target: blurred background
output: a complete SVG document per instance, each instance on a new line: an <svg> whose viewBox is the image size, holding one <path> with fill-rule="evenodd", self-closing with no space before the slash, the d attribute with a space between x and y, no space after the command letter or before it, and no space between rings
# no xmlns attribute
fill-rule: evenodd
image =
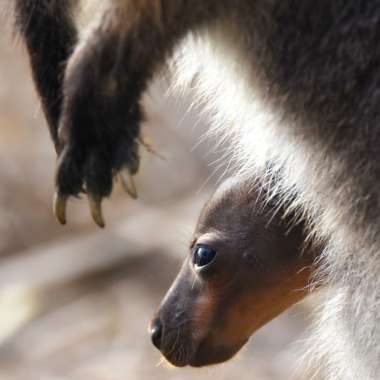
<svg viewBox="0 0 380 380"><path fill-rule="evenodd" d="M151 345L147 330L149 321L175 275L186 252L201 206L223 176L226 167L221 148L215 151L215 141L202 141L201 137L208 118L193 107L190 112L187 100L167 95L167 83L163 80L155 85L146 98L148 121L144 127L146 136L166 160L144 152L142 166L137 181L139 201L132 201L119 187L104 206L107 229L97 229L91 221L85 199L71 201L68 212L69 224L64 227L57 224L51 211L55 155L30 75L26 54L21 44L12 38L9 25L3 22L0 40L0 379L89 379L100 380L139 379L237 379L282 380L293 379L292 371L298 357L293 345L309 326L311 307L310 301L297 306L261 330L233 361L212 368L200 369L174 369L161 363L158 351Z"/></svg>

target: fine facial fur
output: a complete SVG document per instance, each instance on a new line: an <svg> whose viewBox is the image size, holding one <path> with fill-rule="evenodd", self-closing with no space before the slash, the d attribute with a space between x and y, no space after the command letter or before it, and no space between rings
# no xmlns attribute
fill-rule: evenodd
<svg viewBox="0 0 380 380"><path fill-rule="evenodd" d="M315 237L326 241L323 280L329 287L312 351L320 372L331 379L377 379L380 375L380 290L379 192L380 164L378 153L380 142L379 114L380 92L379 45L380 21L380 3L376 0L302 0L108 0L99 7L94 0L85 6L70 0L14 0L17 24L29 50L35 80L59 156L56 180L57 193L55 210L60 222L66 222L65 205L68 198L86 189L94 219L99 225L104 226L100 205L102 198L111 194L114 176L123 171L133 175L138 171L138 141L143 114L139 99L151 80L170 58L175 57L174 66L181 80L192 79L191 71L197 72L196 88L216 115L215 130L220 130L231 143L243 174L252 178L270 161L274 173L283 173L272 190L293 210L309 220L310 230ZM91 9L95 16L87 18L77 16L81 9ZM134 195L133 185L128 181L129 192Z"/></svg>
<svg viewBox="0 0 380 380"><path fill-rule="evenodd" d="M306 231L304 222L292 227L291 214L284 218L284 208L278 209L276 202L269 202L259 182L245 181L231 178L223 183L208 201L200 214L191 244L178 274L164 299L151 324L151 335L153 343L171 363L177 366L201 366L223 362L235 355L255 331L297 302L303 299L312 289L314 262L322 249L306 242Z"/></svg>

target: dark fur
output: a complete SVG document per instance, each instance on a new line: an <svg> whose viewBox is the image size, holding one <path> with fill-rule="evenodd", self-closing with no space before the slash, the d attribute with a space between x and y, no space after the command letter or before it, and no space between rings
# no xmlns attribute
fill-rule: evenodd
<svg viewBox="0 0 380 380"><path fill-rule="evenodd" d="M35 82L40 95L44 111L49 127L52 138L58 151L59 146L58 139L58 125L62 110L63 90L63 81L65 66L68 59L73 50L77 40L75 28L68 14L69 10L69 0L39 0L35 1L15 0L16 4L16 19L17 27L24 38L29 54Z"/></svg>
<svg viewBox="0 0 380 380"><path fill-rule="evenodd" d="M379 1L339 1L321 0L316 7L312 1L304 1L301 6L296 0L282 1L169 1L161 1L160 13L146 1L126 2L125 18L120 20L112 14L107 27L101 26L76 57L66 76L64 113L61 119L62 138L59 150L63 151L57 178L57 185L63 194L78 195L84 182L95 194L105 196L110 194L112 186L112 174L124 165L130 165L132 172L137 171L137 162L135 141L142 115L139 104L140 97L158 67L162 65L174 46L186 33L227 14L254 36L246 41L247 55L254 54L262 65L258 66L275 97L293 118L307 120L308 128L305 138L314 140L335 152L357 158L358 164L378 151L378 137L374 130L359 150L346 149L352 139L364 137L362 132L370 124L376 124L379 117L377 94L380 78L378 69L380 58L376 48L379 37ZM68 6L65 1L16 0L18 24L26 39L36 83L41 96L53 139L57 142L57 126L62 107L62 74L77 37L67 15ZM372 168L375 177L380 174L377 166ZM112 94L108 94L108 86L112 87ZM359 167L358 176L363 173ZM115 85L111 83L117 77Z"/></svg>
<svg viewBox="0 0 380 380"><path fill-rule="evenodd" d="M198 220L191 244L186 255L181 269L165 297L151 324L152 338L153 343L171 363L177 366L191 365L200 366L218 363L229 359L234 355L255 331L309 294L315 259L321 254L322 247L313 246L306 242L306 230L304 222L291 228L293 215L284 216L285 210L275 202L267 202L267 198L261 182L242 181L235 178L225 181L217 190L204 206ZM198 244L206 244L216 251L215 259L205 268L198 270L194 264L194 249Z"/></svg>
<svg viewBox="0 0 380 380"><path fill-rule="evenodd" d="M262 93L283 116L292 139L306 150L310 182L295 189L302 195L293 199L305 206L321 237L330 238L327 260L332 269L330 278L348 299L338 318L346 320L348 338L342 342L354 342L351 348L372 377L376 378L380 360L378 321L380 310L373 307L378 293L370 287L379 276L372 272L372 283L363 281L371 267L366 267L369 261L378 265L380 213L379 181L380 175L380 44L380 0L161 0L125 0L105 14L101 24L86 42L74 51L67 68L62 92L61 74L75 41L75 34L69 21L64 1L18 0L16 6L18 23L28 46L35 78L54 140L57 141L57 119L60 128L58 146L60 154L56 182L60 195L77 195L85 185L89 193L99 198L111 194L113 175L126 166L133 175L138 169L138 138L142 115L140 98L150 81L185 35L224 19L225 38L236 37L232 42L246 58L244 72L251 70ZM361 320L364 312L370 310L372 340L362 339Z"/></svg>
<svg viewBox="0 0 380 380"><path fill-rule="evenodd" d="M53 137L57 136L57 119L60 119L58 149L60 154L56 180L58 192L63 195L78 195L85 184L87 191L98 197L107 196L112 192L113 175L126 166L133 175L138 169L137 139L143 114L139 102L142 94L157 68L162 65L176 43L195 24L215 16L217 0L212 1L210 5L197 1L162 2L162 8L157 9L146 1L126 2L125 19L119 20L117 14L111 13L82 49L75 52L67 70L63 92L65 100L62 105L61 69L69 57L73 40L72 28L65 18L65 3L57 1L19 1L16 5L16 11L30 51L35 80L43 101ZM35 16L39 22L28 30L30 15ZM50 54L57 54L52 60Z"/></svg>

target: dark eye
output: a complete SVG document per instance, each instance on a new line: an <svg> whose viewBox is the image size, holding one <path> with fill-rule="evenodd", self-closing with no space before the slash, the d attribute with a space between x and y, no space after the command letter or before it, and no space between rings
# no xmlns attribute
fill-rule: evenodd
<svg viewBox="0 0 380 380"><path fill-rule="evenodd" d="M193 260L194 264L200 267L206 266L208 264L213 260L216 255L216 251L209 246L207 245L196 245L193 250Z"/></svg>

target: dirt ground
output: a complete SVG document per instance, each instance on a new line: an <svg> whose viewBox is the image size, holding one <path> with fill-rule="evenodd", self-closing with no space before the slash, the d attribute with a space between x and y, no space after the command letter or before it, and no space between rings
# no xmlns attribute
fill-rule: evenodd
<svg viewBox="0 0 380 380"><path fill-rule="evenodd" d="M145 152L141 172L137 180L140 197L138 201L132 201L120 190L104 205L108 227L102 232L92 225L85 200L72 201L69 208L69 225L63 228L57 224L51 213L55 155L32 83L26 55L21 45L10 37L9 28L3 25L0 41L0 311L0 379L73 379L115 380L176 379L235 379L282 380L293 379L292 370L299 359L293 345L309 326L311 303L297 306L258 332L237 357L229 363L206 369L174 369L160 362L160 355L151 344L147 332L148 323L175 274L184 255L201 205L215 187L225 168L218 165L222 153L211 148L216 144L211 141L197 144L205 122L195 111L187 112L187 99L178 99L173 95L164 96L167 84L163 81L152 89L146 99L148 118L145 133L167 160L162 160Z"/></svg>

